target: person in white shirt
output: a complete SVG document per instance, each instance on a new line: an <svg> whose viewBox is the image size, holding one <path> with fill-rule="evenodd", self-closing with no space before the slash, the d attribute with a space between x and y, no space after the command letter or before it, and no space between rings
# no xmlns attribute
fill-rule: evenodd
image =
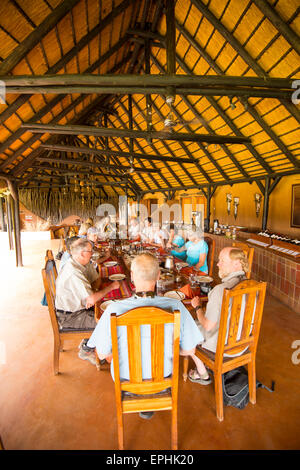
<svg viewBox="0 0 300 470"><path fill-rule="evenodd" d="M133 241L138 241L141 239L140 230L140 225L138 220L136 217L132 217L129 224L128 233L129 239Z"/></svg>
<svg viewBox="0 0 300 470"><path fill-rule="evenodd" d="M151 217L147 217L144 222L144 228L141 234L141 238L144 243L153 243L154 241L154 229L152 225L152 221Z"/></svg>
<svg viewBox="0 0 300 470"><path fill-rule="evenodd" d="M93 250L91 242L85 239L79 239L72 244L70 249L71 257L59 273L56 280L56 292L55 305L60 329L69 329L76 330L81 329L86 330L95 328L96 324L94 317L94 311L92 307L110 291L119 288L119 282L115 281L100 290L101 282L101 278L91 262L90 263ZM91 351L84 351L80 345L79 357L84 360L88 360L94 364L96 363L95 357L91 356Z"/></svg>

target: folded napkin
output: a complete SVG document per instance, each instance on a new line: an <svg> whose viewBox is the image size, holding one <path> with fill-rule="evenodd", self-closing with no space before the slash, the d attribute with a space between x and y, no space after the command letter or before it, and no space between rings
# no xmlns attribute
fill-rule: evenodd
<svg viewBox="0 0 300 470"><path fill-rule="evenodd" d="M190 284L186 284L186 285L180 288L179 290L184 293L186 298L192 298L196 296L200 296L201 294L200 286L199 288L191 288Z"/></svg>

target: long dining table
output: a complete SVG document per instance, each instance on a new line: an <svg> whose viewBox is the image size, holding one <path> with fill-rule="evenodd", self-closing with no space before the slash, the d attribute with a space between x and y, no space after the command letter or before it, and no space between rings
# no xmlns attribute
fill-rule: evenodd
<svg viewBox="0 0 300 470"><path fill-rule="evenodd" d="M169 271L163 268L165 258L170 255L168 250L147 244L139 244L135 250L135 245L128 241L127 249L125 251L126 242L118 243L100 242L95 245L95 249L99 252L110 248L111 257L103 263L98 263L98 269L103 281L103 287L114 280L119 280L120 287L109 292L101 301L102 303L111 300L120 300L126 298L131 297L135 290L135 287L131 281L130 276L130 264L127 260L142 251L150 251L158 257L162 271L169 273L171 281L161 282L159 289L157 287L157 295L165 296L170 292L178 292L178 300L181 300L192 311L191 301L194 296L199 296L202 302L207 301L207 295L201 292L200 286L191 286L189 278L190 274L195 274L199 275L199 272L191 267L182 267L179 273L176 269ZM174 258L174 266L178 263L182 263L182 260ZM122 279L116 279L121 276L125 277ZM175 280L180 277L180 280Z"/></svg>

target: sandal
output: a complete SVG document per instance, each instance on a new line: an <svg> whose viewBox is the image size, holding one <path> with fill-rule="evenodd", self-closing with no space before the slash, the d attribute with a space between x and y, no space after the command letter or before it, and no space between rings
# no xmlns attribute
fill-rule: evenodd
<svg viewBox="0 0 300 470"><path fill-rule="evenodd" d="M191 369L188 374L188 377L191 382L198 383L203 385L207 385L213 382L209 375L206 377L206 374L199 374L197 370L198 369Z"/></svg>

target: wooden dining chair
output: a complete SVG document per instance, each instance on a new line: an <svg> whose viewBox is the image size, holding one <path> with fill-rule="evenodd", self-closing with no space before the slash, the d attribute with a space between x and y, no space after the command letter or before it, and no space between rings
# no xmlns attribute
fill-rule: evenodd
<svg viewBox="0 0 300 470"><path fill-rule="evenodd" d="M118 434L119 449L124 450L123 423L123 414L149 411L172 410L171 431L171 446L175 451L178 447L177 416L178 386L179 352L180 320L180 311L175 311L171 313L155 307L142 307L133 309L121 315L111 314L111 321L112 349L113 356L116 408L117 412ZM141 335L141 325L151 325L151 357L152 379L142 380ZM121 381L120 377L117 329L121 326L127 326L127 334L128 354L130 381ZM166 324L173 324L173 368L172 376L164 378L164 328ZM129 392L137 396L126 396L121 392Z"/></svg>
<svg viewBox="0 0 300 470"><path fill-rule="evenodd" d="M243 365L248 365L249 399L252 404L256 404L256 353L264 305L266 289L266 283L252 280L245 280L232 289L224 289L216 354L207 350L198 345L195 354L213 373L214 377L216 404L216 411L217 417L221 422L224 418L223 405L223 397L222 374ZM184 378L186 381L188 366L188 356L184 360Z"/></svg>
<svg viewBox="0 0 300 470"><path fill-rule="evenodd" d="M208 266L208 276L212 276L213 272L214 261L215 245L215 241L213 238L206 236L205 235L204 240L208 246L207 264Z"/></svg>
<svg viewBox="0 0 300 470"><path fill-rule="evenodd" d="M246 255L248 260L248 264L249 268L247 273L246 274L246 278L249 279L251 278L252 265L253 261L254 253L254 249L253 247L249 247L248 244L242 242L238 242L234 241L232 245L234 247L243 250Z"/></svg>
<svg viewBox="0 0 300 470"><path fill-rule="evenodd" d="M93 330L88 330L78 329L74 330L70 329L60 329L57 318L55 304L56 288L57 270L52 250L46 250L45 266L42 270L42 275L46 298L52 327L54 336L54 373L55 375L59 374L59 355L63 348L64 340L70 340L78 339L79 342L82 339L90 337ZM96 353L96 367L99 371L101 367L99 359Z"/></svg>

